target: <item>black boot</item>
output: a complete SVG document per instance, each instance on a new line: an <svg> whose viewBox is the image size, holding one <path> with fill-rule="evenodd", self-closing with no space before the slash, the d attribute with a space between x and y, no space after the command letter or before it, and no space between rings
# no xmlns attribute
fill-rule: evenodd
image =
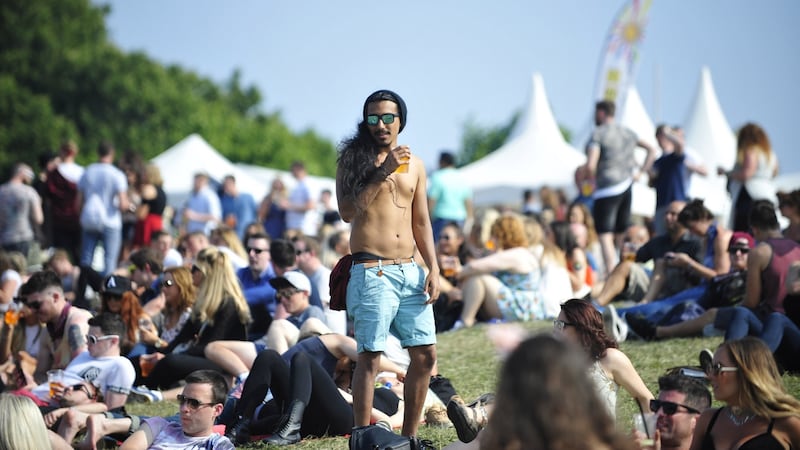
<svg viewBox="0 0 800 450"><path fill-rule="evenodd" d="M244 418L242 416L238 416L231 427L227 429L225 435L234 445L241 445L250 442L250 432L249 427L250 423L250 419Z"/></svg>
<svg viewBox="0 0 800 450"><path fill-rule="evenodd" d="M290 405L288 412L283 418L280 425L272 436L264 440L265 443L277 445L288 445L298 443L301 439L300 432L304 410L306 405L299 400L294 400Z"/></svg>

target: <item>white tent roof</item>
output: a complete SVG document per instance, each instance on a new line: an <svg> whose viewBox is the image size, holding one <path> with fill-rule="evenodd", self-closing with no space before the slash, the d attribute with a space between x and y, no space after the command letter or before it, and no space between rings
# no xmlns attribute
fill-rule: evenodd
<svg viewBox="0 0 800 450"><path fill-rule="evenodd" d="M625 102L622 106L621 117L618 118L620 124L634 131L638 138L648 143L660 152L659 146L655 138L655 127L645 108L637 89L631 84L625 97ZM656 197L655 190L648 186L647 176L633 184L631 214L646 217L652 217L655 212ZM647 155L647 150L637 147L635 153L635 158L639 166L643 164Z"/></svg>
<svg viewBox="0 0 800 450"><path fill-rule="evenodd" d="M717 166L732 168L735 161L736 138L726 119L716 95L710 72L707 67L703 67L694 100L685 123L686 144L690 150L699 155L708 170L708 177L693 175L690 196L705 199L705 204L713 213L724 217L730 213L730 201L726 186L727 179L717 175Z"/></svg>
<svg viewBox="0 0 800 450"><path fill-rule="evenodd" d="M496 203L513 204L520 203L523 189L545 186L565 188L574 192L574 172L577 167L585 162L585 155L568 144L563 138L550 108L541 75L535 72L532 78L532 90L528 106L505 144L487 156L460 169L463 177L471 186L474 192L474 204L483 205Z"/></svg>
<svg viewBox="0 0 800 450"><path fill-rule="evenodd" d="M717 165L732 169L736 155L736 138L722 110L714 89L710 72L707 67L702 67L699 83L692 106L686 120L685 131L687 144L702 157L708 168L716 172Z"/></svg>
<svg viewBox="0 0 800 450"><path fill-rule="evenodd" d="M257 180L269 188L275 178L280 178L283 183L289 191L296 185L296 180L289 171L285 171L258 166L240 163L236 163L235 167ZM306 182L313 198L318 198L320 192L324 189L328 189L333 193L332 200L332 205L336 208L335 183L334 178L309 175ZM262 199L257 196L256 201L258 202Z"/></svg>
<svg viewBox="0 0 800 450"><path fill-rule="evenodd" d="M218 152L198 134L191 134L153 159L152 163L159 167L164 181L163 188L166 192L169 204L174 207L180 207L188 197L193 187L194 174L205 171L214 182L220 183L225 176L232 174L236 179L236 184L240 191L250 193L258 201L267 193L267 184L256 179L235 166Z"/></svg>

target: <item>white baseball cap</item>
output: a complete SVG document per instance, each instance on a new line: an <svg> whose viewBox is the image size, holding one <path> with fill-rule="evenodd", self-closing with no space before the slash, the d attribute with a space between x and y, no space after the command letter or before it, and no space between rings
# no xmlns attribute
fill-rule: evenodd
<svg viewBox="0 0 800 450"><path fill-rule="evenodd" d="M301 291L305 291L311 294L311 282L304 274L298 271L290 271L285 273L282 277L276 277L269 280L270 285L277 290L279 290L291 287L295 288Z"/></svg>

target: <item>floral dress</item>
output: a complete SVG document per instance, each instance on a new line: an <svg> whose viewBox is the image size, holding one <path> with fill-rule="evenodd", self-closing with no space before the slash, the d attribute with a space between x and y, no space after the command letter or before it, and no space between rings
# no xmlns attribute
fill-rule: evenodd
<svg viewBox="0 0 800 450"><path fill-rule="evenodd" d="M537 269L528 273L514 273L506 271L495 272L495 276L501 281L502 285L498 293L498 306L503 315L505 321L526 321L544 319L546 315L545 307L540 290L541 271Z"/></svg>

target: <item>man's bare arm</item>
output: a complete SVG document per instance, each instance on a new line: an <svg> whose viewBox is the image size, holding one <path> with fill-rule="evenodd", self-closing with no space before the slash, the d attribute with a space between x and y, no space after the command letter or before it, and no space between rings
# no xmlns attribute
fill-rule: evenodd
<svg viewBox="0 0 800 450"><path fill-rule="evenodd" d="M432 302L438 298L439 294L439 282L438 284L439 272L438 261L436 256L431 223L428 209L426 191L427 180L423 162L417 157L412 155L418 175L417 184L412 205L412 232L418 249L425 263L429 269L429 273L426 280L426 289L430 297L429 301Z"/></svg>

